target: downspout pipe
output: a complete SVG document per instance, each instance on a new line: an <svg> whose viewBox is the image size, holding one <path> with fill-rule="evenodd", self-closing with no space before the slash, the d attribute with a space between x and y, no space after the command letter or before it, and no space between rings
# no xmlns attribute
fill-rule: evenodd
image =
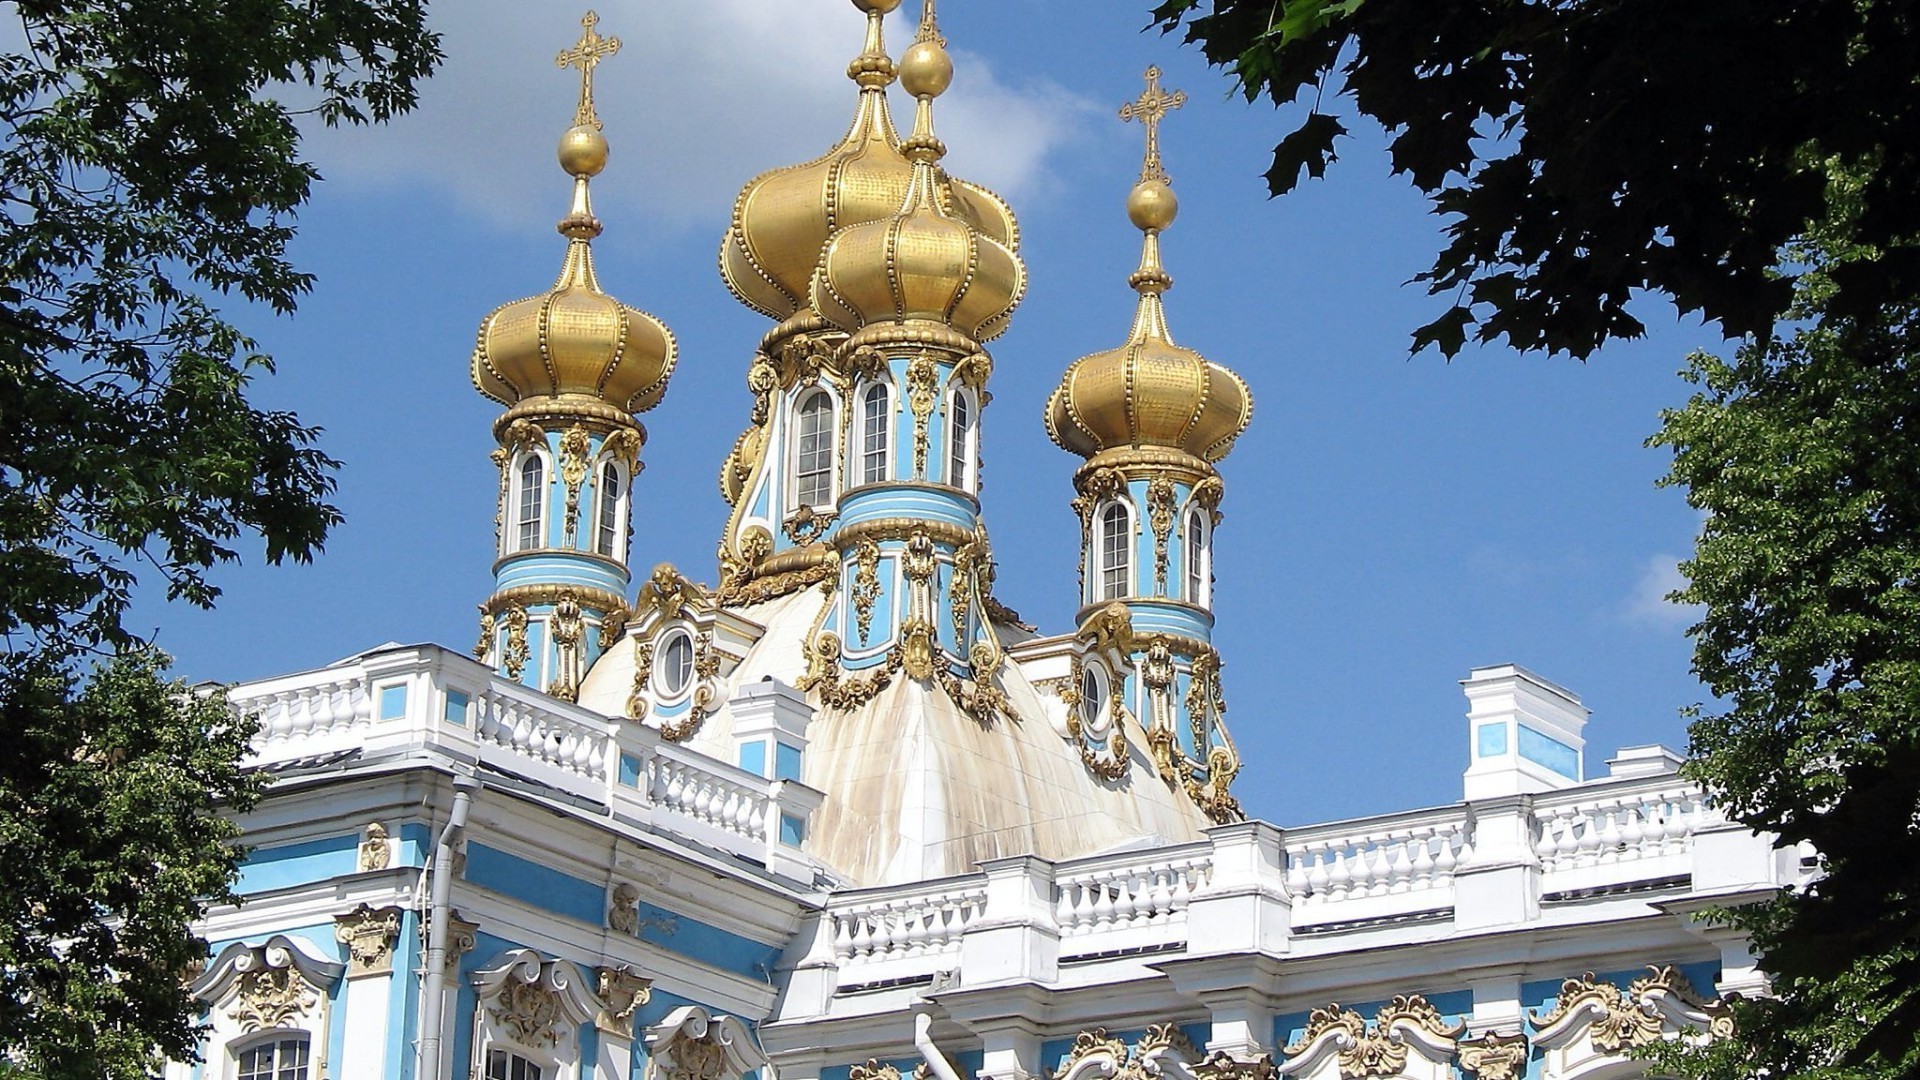
<svg viewBox="0 0 1920 1080"><path fill-rule="evenodd" d="M424 964L417 1079L426 1080L438 1074L442 1051L443 1005L453 877L451 870L455 847L464 832L473 795L481 788L480 782L471 775L457 775L453 780L454 796L449 819L441 831L433 858L430 909Z"/></svg>
<svg viewBox="0 0 1920 1080"><path fill-rule="evenodd" d="M914 1044L937 1080L961 1080L951 1063L933 1041L931 1036L932 1016L927 1011L917 1011L914 1017Z"/></svg>

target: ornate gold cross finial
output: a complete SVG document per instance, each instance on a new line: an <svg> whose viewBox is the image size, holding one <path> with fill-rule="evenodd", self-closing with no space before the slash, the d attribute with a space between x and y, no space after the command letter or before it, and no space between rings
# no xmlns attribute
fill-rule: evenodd
<svg viewBox="0 0 1920 1080"><path fill-rule="evenodd" d="M1185 91L1166 92L1160 85L1161 70L1156 66L1149 66L1144 73L1146 88L1139 98L1123 106L1118 114L1125 121L1140 120L1146 128L1146 148L1140 182L1155 180L1166 184L1170 179L1163 166L1159 146L1159 123L1170 111L1181 108L1188 99Z"/></svg>
<svg viewBox="0 0 1920 1080"><path fill-rule="evenodd" d="M942 47L946 46L946 39L939 32L937 20L937 0L924 0L920 24L916 38L917 42L931 42Z"/></svg>
<svg viewBox="0 0 1920 1080"><path fill-rule="evenodd" d="M556 62L560 68L577 67L581 75L581 92L574 122L575 126L590 126L597 130L603 127L594 108L593 87L593 71L601 60L618 52L622 43L618 37L603 37L595 30L600 18L590 9L580 21L584 32L576 45L558 54Z"/></svg>

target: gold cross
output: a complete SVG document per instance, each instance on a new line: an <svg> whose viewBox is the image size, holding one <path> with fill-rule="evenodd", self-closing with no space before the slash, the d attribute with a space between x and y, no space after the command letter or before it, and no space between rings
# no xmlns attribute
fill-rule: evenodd
<svg viewBox="0 0 1920 1080"><path fill-rule="evenodd" d="M595 29L600 19L594 11L588 11L581 20L584 33L576 45L558 54L556 61L559 68L577 67L581 74L581 92L574 122L575 126L591 126L597 130L603 127L594 108L593 87L593 72L600 60L617 53L623 44L618 37L602 37Z"/></svg>
<svg viewBox="0 0 1920 1080"><path fill-rule="evenodd" d="M1159 123L1170 111L1181 108L1188 99L1184 91L1165 92L1160 85L1161 70L1156 66L1151 66L1145 70L1146 87L1141 97L1121 107L1119 114L1123 121L1141 120L1146 130L1146 150L1140 182L1152 180L1168 183L1170 179L1163 166L1159 146Z"/></svg>

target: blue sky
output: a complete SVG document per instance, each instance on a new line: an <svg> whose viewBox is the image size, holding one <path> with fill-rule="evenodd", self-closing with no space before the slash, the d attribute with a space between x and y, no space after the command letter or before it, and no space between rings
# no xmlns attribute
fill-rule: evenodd
<svg viewBox="0 0 1920 1080"><path fill-rule="evenodd" d="M1687 614L1659 601L1698 524L1679 492L1654 489L1667 456L1642 444L1688 389L1674 374L1693 348L1721 348L1720 335L1649 299L1638 310L1653 332L1581 363L1494 348L1408 357L1408 333L1445 305L1405 282L1431 262L1443 224L1388 166L1379 134L1361 130L1326 178L1269 201L1261 175L1295 111L1245 103L1191 51L1142 28L1150 4L1096 0L942 4L959 74L937 113L953 172L1002 190L1020 213L1032 291L994 352L993 400L984 417L984 499L1005 601L1050 633L1071 629L1078 525L1067 506L1075 459L1046 440L1041 405L1067 363L1125 337L1138 239L1122 207L1138 168L1140 131L1115 116L1153 62L1192 100L1164 126L1164 148L1183 211L1164 243L1174 336L1243 374L1256 395L1254 424L1224 466L1227 520L1217 536L1217 642L1225 656L1230 725L1247 761L1237 789L1250 812L1286 825L1454 801L1467 757L1461 680L1473 666L1515 661L1578 692L1590 708L1588 773L1621 745L1685 742L1679 708L1705 696L1688 672ZM315 666L389 639L470 647L490 578L495 473L487 457L495 408L471 390L466 365L477 321L494 306L548 287L564 246L552 230L569 194L551 147L571 116L575 83L551 59L577 35L577 11L505 0L463 0L434 8L452 57L416 115L385 131L318 134L307 149L328 178L303 216L296 258L320 280L296 317L240 316L281 366L257 397L326 428L347 520L312 567L226 569L217 613L146 602L135 614L190 678L247 679ZM634 566L670 561L708 582L724 514L714 475L748 414L744 372L767 322L730 300L713 266L733 194L756 172L816 155L838 139L854 103L843 65L860 49L861 19L844 0L600 0L601 31L624 38L625 50L602 67L600 106L614 161L593 189L607 231L596 247L602 285L675 329L682 355L664 404L648 416ZM909 36L899 15L889 31L896 55Z"/></svg>

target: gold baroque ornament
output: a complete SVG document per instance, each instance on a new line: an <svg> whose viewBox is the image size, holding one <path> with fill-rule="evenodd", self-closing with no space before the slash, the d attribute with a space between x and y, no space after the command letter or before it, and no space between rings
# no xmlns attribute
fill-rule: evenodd
<svg viewBox="0 0 1920 1080"><path fill-rule="evenodd" d="M1579 977L1565 980L1552 1009L1547 1016L1534 1022L1536 1030L1551 1028L1563 1018L1585 1011L1592 1013L1590 1037L1595 1049L1612 1053L1660 1041L1663 1025L1659 1016L1643 1008L1630 996L1611 983L1596 980L1594 973L1588 972Z"/></svg>
<svg viewBox="0 0 1920 1080"><path fill-rule="evenodd" d="M1224 484L1218 474L1205 476L1194 486L1189 499L1209 511L1209 525L1217 526L1224 517L1218 509L1224 495Z"/></svg>
<svg viewBox="0 0 1920 1080"><path fill-rule="evenodd" d="M630 479L636 477L641 467L639 457L642 441L642 437L639 431L630 427L620 427L611 432L603 442L603 451L616 459L626 466Z"/></svg>
<svg viewBox="0 0 1920 1080"><path fill-rule="evenodd" d="M604 966L595 968L595 995L603 1005L596 1018L596 1026L602 1031L624 1038L632 1039L634 1017L639 1007L650 1002L652 980L626 967L613 968Z"/></svg>
<svg viewBox="0 0 1920 1080"><path fill-rule="evenodd" d="M495 1023L510 1032L516 1041L535 1048L545 1048L553 1045L559 1040L555 1027L561 1015L561 1003L558 995L541 985L524 981L517 977L508 979L499 989L491 1006L491 1012Z"/></svg>
<svg viewBox="0 0 1920 1080"><path fill-rule="evenodd" d="M1068 1054L1057 1071L1055 1076L1066 1076L1082 1060L1098 1055L1110 1055L1117 1063L1125 1060L1128 1055L1127 1047L1121 1040L1109 1036L1103 1027L1077 1033Z"/></svg>
<svg viewBox="0 0 1920 1080"><path fill-rule="evenodd" d="M578 694L578 669L581 665L580 651L585 631L583 613L576 596L570 589L561 594L552 619L551 630L556 645L557 659L557 670L547 692L553 697L567 701L576 701Z"/></svg>
<svg viewBox="0 0 1920 1080"><path fill-rule="evenodd" d="M1729 1005L1725 1000L1717 999L1709 1000L1699 993L1676 965L1649 966L1650 974L1631 983L1629 992L1637 1000L1647 1004L1657 995L1670 996L1691 1010L1704 1014L1707 1020L1703 1034L1712 1039L1729 1038L1735 1034L1735 1022Z"/></svg>
<svg viewBox="0 0 1920 1080"><path fill-rule="evenodd" d="M319 996L294 968L269 966L250 971L241 976L237 1000L228 1012L244 1032L293 1026L319 1002Z"/></svg>
<svg viewBox="0 0 1920 1080"><path fill-rule="evenodd" d="M1503 1034L1487 1033L1472 1039L1461 1041L1459 1045L1459 1061L1461 1069L1478 1080L1520 1080L1524 1075L1529 1052L1526 1036L1520 1033Z"/></svg>
<svg viewBox="0 0 1920 1080"><path fill-rule="evenodd" d="M338 941L347 946L349 964L348 977L385 973L391 970L392 947L398 939L401 910L396 907L375 909L363 902L350 913L336 918L335 934Z"/></svg>
<svg viewBox="0 0 1920 1080"><path fill-rule="evenodd" d="M478 641L473 651L474 658L483 662L492 649L495 632L495 615L484 605L479 605L480 618L479 622L480 628Z"/></svg>
<svg viewBox="0 0 1920 1080"><path fill-rule="evenodd" d="M1207 817L1216 824L1226 824L1244 820L1244 813L1236 797L1230 794L1229 786L1241 767L1237 755L1228 746L1213 746L1207 752L1207 781L1203 784L1198 780L1197 771L1191 770L1184 783L1188 794Z"/></svg>
<svg viewBox="0 0 1920 1080"><path fill-rule="evenodd" d="M1273 1062L1271 1055L1263 1054L1246 1061L1239 1060L1224 1050L1215 1050L1192 1068L1196 1080L1278 1080L1278 1074Z"/></svg>
<svg viewBox="0 0 1920 1080"><path fill-rule="evenodd" d="M518 680L523 676L530 658L528 639L528 616L524 605L514 604L507 608L504 614L507 631L502 658L502 666L508 678Z"/></svg>
<svg viewBox="0 0 1920 1080"><path fill-rule="evenodd" d="M909 619L903 624L901 648L903 667L909 677L922 682L929 680L934 675L935 629L932 623L923 619Z"/></svg>
<svg viewBox="0 0 1920 1080"><path fill-rule="evenodd" d="M855 572L850 598L854 608L860 645L868 644L874 606L880 593L878 570L880 551L877 543L870 539L861 540L854 550Z"/></svg>
<svg viewBox="0 0 1920 1080"><path fill-rule="evenodd" d="M1437 1053L1450 1057L1457 1038L1465 1031L1464 1025L1448 1027L1439 1012L1422 995L1396 995L1369 1024L1356 1012L1334 1003L1310 1013L1308 1025L1300 1041L1285 1048L1285 1055L1295 1059L1319 1047L1335 1051L1338 1070L1343 1080L1398 1076L1406 1069L1411 1040L1417 1039L1432 1057Z"/></svg>
<svg viewBox="0 0 1920 1080"><path fill-rule="evenodd" d="M1083 700L1081 689L1084 673L1083 661L1076 656L1071 662L1069 683L1061 692L1061 699L1068 706L1067 726L1085 767L1097 778L1114 781L1124 778L1128 770L1128 748L1124 727L1123 679L1115 675L1109 679L1110 687L1108 707L1110 720L1103 754L1096 746L1081 717L1080 706Z"/></svg>
<svg viewBox="0 0 1920 1080"><path fill-rule="evenodd" d="M853 1065L849 1073L849 1080L901 1080L902 1075L896 1067L869 1057L863 1064Z"/></svg>
<svg viewBox="0 0 1920 1080"><path fill-rule="evenodd" d="M783 531L792 542L798 545L810 544L820 539L837 519L835 511L818 512L811 505L803 505L784 522Z"/></svg>
<svg viewBox="0 0 1920 1080"><path fill-rule="evenodd" d="M700 610L705 605L706 597L704 589L681 574L672 563L663 562L656 565L636 598L635 613L637 618L651 612L663 619L674 617L684 612L691 613Z"/></svg>
<svg viewBox="0 0 1920 1080"><path fill-rule="evenodd" d="M649 684L652 670L653 650L651 643L644 643L635 638L633 644L635 663L631 692L627 704L627 713L630 718L637 720L643 719L647 714L649 705L648 700Z"/></svg>
<svg viewBox="0 0 1920 1080"><path fill-rule="evenodd" d="M588 457L591 446L590 434L584 426L576 424L562 435L559 442L560 478L565 483L564 521L563 529L565 542L570 543L574 540L577 530L580 491L588 472Z"/></svg>
<svg viewBox="0 0 1920 1080"><path fill-rule="evenodd" d="M1164 477L1156 477L1148 484L1147 493L1150 526L1154 539L1154 568L1156 595L1166 595L1169 558L1168 546L1175 515L1177 492L1171 480Z"/></svg>
<svg viewBox="0 0 1920 1080"><path fill-rule="evenodd" d="M929 443L929 423L936 404L938 371L930 353L922 352L912 358L907 366L908 404L914 419L913 445L915 478L924 478L927 473L927 459Z"/></svg>
<svg viewBox="0 0 1920 1080"><path fill-rule="evenodd" d="M682 742L696 733L707 718L717 711L717 697L714 682L718 675L721 661L713 642L713 635L709 632L699 635L696 644L694 662L696 685L687 714L678 720L660 728L660 736L668 742Z"/></svg>

